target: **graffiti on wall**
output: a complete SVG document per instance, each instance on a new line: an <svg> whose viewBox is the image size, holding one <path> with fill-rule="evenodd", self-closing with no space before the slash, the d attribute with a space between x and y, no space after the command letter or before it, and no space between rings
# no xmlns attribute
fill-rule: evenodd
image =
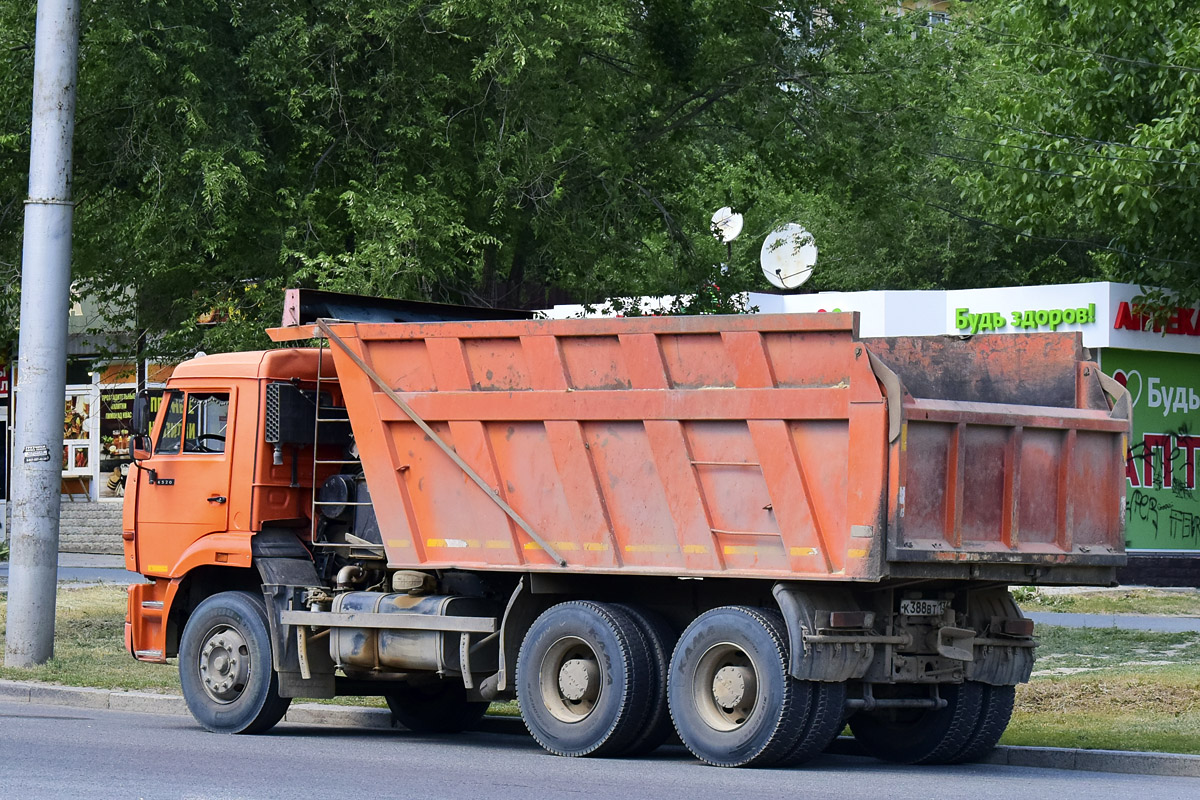
<svg viewBox="0 0 1200 800"><path fill-rule="evenodd" d="M1133 404L1133 433L1127 450L1126 545L1131 549L1176 550L1200 551L1200 497L1197 493L1197 462L1200 454L1200 356L1155 352L1108 350L1103 355L1103 368L1127 388Z"/></svg>

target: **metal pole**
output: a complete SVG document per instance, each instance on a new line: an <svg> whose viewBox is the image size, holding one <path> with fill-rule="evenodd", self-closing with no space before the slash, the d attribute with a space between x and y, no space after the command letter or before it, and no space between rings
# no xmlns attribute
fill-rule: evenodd
<svg viewBox="0 0 1200 800"><path fill-rule="evenodd" d="M19 392L12 464L12 523L5 665L23 668L43 663L52 657L58 548L72 221L71 182L79 23L78 0L39 0L37 14L35 47L29 195L25 208L18 377L14 392Z"/></svg>

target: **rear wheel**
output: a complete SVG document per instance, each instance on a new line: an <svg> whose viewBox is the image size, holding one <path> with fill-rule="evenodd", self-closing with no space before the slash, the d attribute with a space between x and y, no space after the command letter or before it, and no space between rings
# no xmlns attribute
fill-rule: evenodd
<svg viewBox="0 0 1200 800"><path fill-rule="evenodd" d="M786 627L776 611L742 606L716 608L701 615L683 633L672 657L668 682L668 698L671 715L681 740L700 760L719 766L770 766L785 758L801 734L810 711L811 686L788 676Z"/></svg>
<svg viewBox="0 0 1200 800"><path fill-rule="evenodd" d="M205 599L191 614L181 636L179 662L182 693L193 717L208 730L223 733L260 733L272 727L284 716L291 699L278 696L278 676L273 670L267 614L264 599L247 592L224 592Z"/></svg>
<svg viewBox="0 0 1200 800"><path fill-rule="evenodd" d="M981 685L982 696L981 711L977 725L972 735L960 752L948 761L952 763L966 763L979 760L993 750L999 741L1010 720L1015 701L1015 686L1003 686Z"/></svg>
<svg viewBox="0 0 1200 800"><path fill-rule="evenodd" d="M647 716L642 730L634 740L624 751L624 755L643 755L657 749L671 733L672 725L667 702L667 678L671 653L678 636L667 621L659 614L651 610L633 606L618 605L637 625L645 641L652 674L648 695Z"/></svg>
<svg viewBox="0 0 1200 800"><path fill-rule="evenodd" d="M518 658L516 684L522 717L532 736L549 752L564 756L610 755L619 754L636 741L645 726L650 704L653 670L644 636L630 615L619 607L585 601L572 601L553 606L536 619L523 640Z"/></svg>
<svg viewBox="0 0 1200 800"><path fill-rule="evenodd" d="M455 733L469 728L480 720L490 704L482 701L468 701L463 683L452 680L441 680L427 683L410 683L395 688L383 696L395 720L410 731L426 733Z"/></svg>
<svg viewBox="0 0 1200 800"><path fill-rule="evenodd" d="M940 696L947 701L946 707L939 709L882 709L870 712L861 711L852 717L849 724L855 737L871 755L886 761L915 764L933 764L950 763L967 747L975 733L982 710L983 686L975 681L962 684L943 684L938 687Z"/></svg>
<svg viewBox="0 0 1200 800"><path fill-rule="evenodd" d="M778 763L782 766L792 766L802 764L822 752L844 727L844 709L847 691L845 682L800 682L804 685L811 685L811 697L809 713L803 730L791 749Z"/></svg>

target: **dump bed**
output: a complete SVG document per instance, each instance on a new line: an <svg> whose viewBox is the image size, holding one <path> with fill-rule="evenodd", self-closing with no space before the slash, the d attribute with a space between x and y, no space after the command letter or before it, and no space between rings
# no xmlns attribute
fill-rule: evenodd
<svg viewBox="0 0 1200 800"><path fill-rule="evenodd" d="M772 315L383 324L320 323L332 351L390 566L876 581L891 576L1106 583L1123 559L1124 458L1128 403L1110 409L1096 365L1085 360L1076 334L859 340L856 314Z"/></svg>

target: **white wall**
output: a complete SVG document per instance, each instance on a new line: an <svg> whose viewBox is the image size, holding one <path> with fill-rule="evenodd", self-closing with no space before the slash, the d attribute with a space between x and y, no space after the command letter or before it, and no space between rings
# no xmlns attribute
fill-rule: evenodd
<svg viewBox="0 0 1200 800"><path fill-rule="evenodd" d="M1111 347L1135 350L1200 354L1200 313L1193 309L1190 316L1198 335L1114 328L1122 302L1131 304L1143 293L1137 285L1104 282L1039 286L937 291L877 291L794 294L749 293L746 305L758 308L760 313L798 313L856 311L860 314L859 334L865 337L915 335L964 335L974 333L1019 333L1037 331L1080 331L1084 347L1098 349ZM558 306L544 313L551 318L583 316L583 306ZM672 298L641 298L642 307L648 312L670 305ZM1062 317L1075 318L1080 308L1089 313L1085 321L1062 322ZM611 315L600 307L595 316Z"/></svg>

